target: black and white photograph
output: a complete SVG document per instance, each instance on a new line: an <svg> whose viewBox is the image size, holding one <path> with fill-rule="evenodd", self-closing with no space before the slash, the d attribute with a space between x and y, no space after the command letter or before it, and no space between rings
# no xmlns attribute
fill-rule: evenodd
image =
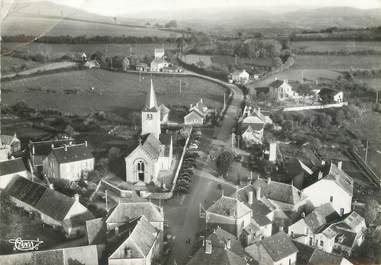
<svg viewBox="0 0 381 265"><path fill-rule="evenodd" d="M381 84L381 0L26 0L0 0L0 265L376 265L381 264Z"/></svg>

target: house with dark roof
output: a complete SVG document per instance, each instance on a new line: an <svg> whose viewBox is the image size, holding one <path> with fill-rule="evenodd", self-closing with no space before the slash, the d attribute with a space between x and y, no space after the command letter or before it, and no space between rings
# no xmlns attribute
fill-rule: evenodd
<svg viewBox="0 0 381 265"><path fill-rule="evenodd" d="M5 265L54 265L68 265L72 264L91 265L98 265L98 253L96 245L90 245L86 246L83 246L39 251L20 252L18 253L7 255L0 255L0 264Z"/></svg>
<svg viewBox="0 0 381 265"><path fill-rule="evenodd" d="M227 196L222 195L221 197L206 210L206 222L209 227L214 228L218 226L227 231L235 235L237 238L241 236L243 229L251 223L251 219L252 213L250 208L236 198L232 198Z"/></svg>
<svg viewBox="0 0 381 265"><path fill-rule="evenodd" d="M249 74L245 69L241 69L243 70L238 70L234 71L231 75L232 79L233 82L239 84L244 84L248 82L249 80L250 75Z"/></svg>
<svg viewBox="0 0 381 265"><path fill-rule="evenodd" d="M44 159L43 164L43 173L49 178L59 178L66 179L70 181L78 181L83 175L90 171L94 170L94 157L91 150L86 140L84 144L79 144L65 145L61 147L53 147L51 151L48 156Z"/></svg>
<svg viewBox="0 0 381 265"><path fill-rule="evenodd" d="M296 264L298 250L290 238L282 231L260 241L245 248L245 252L256 261L258 265L278 265L287 264L292 265Z"/></svg>
<svg viewBox="0 0 381 265"><path fill-rule="evenodd" d="M244 258L244 252L239 240L236 239L234 235L224 230L220 227L217 227L213 232L202 241L202 245L187 263L187 265L198 265L202 264L213 265L245 265L247 264Z"/></svg>
<svg viewBox="0 0 381 265"><path fill-rule="evenodd" d="M161 236L162 232L153 226L144 216L137 219L132 229L130 229L125 240L114 250L108 258L108 265L131 264L139 264L150 265L153 259L159 255L160 251L160 247L162 235Z"/></svg>
<svg viewBox="0 0 381 265"><path fill-rule="evenodd" d="M35 173L42 173L43 169L43 161L49 154L52 150L52 148L59 147L61 147L65 145L71 145L74 141L73 139L69 138L62 138L64 139L59 139L44 141L36 141L38 142L29 141L28 148L29 154L29 158Z"/></svg>
<svg viewBox="0 0 381 265"><path fill-rule="evenodd" d="M241 237L243 242L246 246L263 239L264 237L268 237L272 235L272 229L274 218L274 214L277 207L269 201L263 201L260 194L261 193L260 188L255 189L252 185L248 185L241 188L231 195L231 197L236 198L250 208L252 213L251 220L250 224L244 227Z"/></svg>
<svg viewBox="0 0 381 265"><path fill-rule="evenodd" d="M168 118L163 116L168 116L169 109L162 105L159 106L157 100L152 80L151 81L151 85L147 93L146 102L141 113L142 127L141 135L137 144L133 151L125 157L126 169L126 181L130 183L137 184L143 183L147 184L152 182L157 185L161 185L158 178L160 171L169 171L171 168L173 156L173 144L171 136L161 132L161 124L165 122Z"/></svg>
<svg viewBox="0 0 381 265"><path fill-rule="evenodd" d="M15 159L6 160L4 161L0 161L0 190L1 190L5 189L10 182L15 178L18 176L24 177L25 178L29 178L29 175L22 158L17 158Z"/></svg>
<svg viewBox="0 0 381 265"><path fill-rule="evenodd" d="M327 252L332 252L336 234L332 230L327 229L331 223L335 221L340 217L330 203L327 203L316 208L310 213L306 215L302 212L300 219L288 228L288 233L291 238L301 243L308 245L313 246Z"/></svg>
<svg viewBox="0 0 381 265"><path fill-rule="evenodd" d="M9 195L11 199L17 206L22 208L28 212L34 213L41 218L42 222L53 227L61 227L67 237L74 237L85 233L85 221L94 218L87 208L80 203L78 196L73 197L69 197L51 188L46 187L42 185L25 178L17 176L6 188L4 192Z"/></svg>
<svg viewBox="0 0 381 265"><path fill-rule="evenodd" d="M326 252L316 248L302 244L296 241L293 241L298 250L297 259L297 264L302 265L353 265L350 261L343 257L339 255L331 253Z"/></svg>
<svg viewBox="0 0 381 265"><path fill-rule="evenodd" d="M303 193L313 205L315 208L328 202L332 204L333 208L341 215L351 212L354 182L352 178L342 170L342 164L340 161L337 165L331 163L325 163L316 171L305 179L304 184Z"/></svg>

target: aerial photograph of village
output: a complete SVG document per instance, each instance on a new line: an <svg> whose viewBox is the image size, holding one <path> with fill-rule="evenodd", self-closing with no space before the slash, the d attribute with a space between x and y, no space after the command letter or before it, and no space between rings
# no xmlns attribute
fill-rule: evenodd
<svg viewBox="0 0 381 265"><path fill-rule="evenodd" d="M352 265L381 265L381 93L381 0L376 0L0 0L0 104L0 265Z"/></svg>

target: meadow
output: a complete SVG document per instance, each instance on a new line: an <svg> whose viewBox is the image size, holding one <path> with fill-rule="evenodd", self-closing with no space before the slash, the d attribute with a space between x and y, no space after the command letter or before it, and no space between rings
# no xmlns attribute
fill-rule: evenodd
<svg viewBox="0 0 381 265"><path fill-rule="evenodd" d="M23 70L32 68L37 67L42 65L42 63L37 62L29 60L25 60L18 58L7 56L0 56L1 73L5 73L18 72L18 71L23 69Z"/></svg>
<svg viewBox="0 0 381 265"><path fill-rule="evenodd" d="M186 63L188 64L199 65L201 61L204 67L209 67L213 65L213 64L222 65L231 65L235 64L235 58L234 56L222 55L206 55L192 54L188 54L181 57L181 59ZM252 60L248 58L237 57L237 63L240 64L248 64L256 66L272 66L272 62L271 58L259 58Z"/></svg>
<svg viewBox="0 0 381 265"><path fill-rule="evenodd" d="M127 26L115 24L96 23L83 21L77 21L53 18L33 17L11 16L3 20L1 27L2 35L17 35L22 34L40 36L44 35L49 36L60 36L64 35L77 36L85 35L90 37L100 35L117 36L121 36L123 35L128 36L145 37L143 36L171 37L178 35L172 32L164 31L152 28L147 28Z"/></svg>
<svg viewBox="0 0 381 265"><path fill-rule="evenodd" d="M37 109L54 109L64 112L82 115L98 111L103 111L115 114L124 119L133 111L141 110L144 105L146 92L150 85L150 75L142 75L140 80L138 74L114 72L97 69L99 70L88 70L63 72L3 82L2 84L3 94L3 102L10 105L24 99L28 105ZM214 83L195 77L154 75L152 77L159 102L168 105L186 104L185 105L193 104L201 98L209 105L214 107L221 108L223 100L224 88ZM180 93L179 84L181 79L181 91Z"/></svg>
<svg viewBox="0 0 381 265"><path fill-rule="evenodd" d="M340 55L297 55L295 60L294 69L332 69L341 70L358 69L362 69L381 68L381 55L348 55L344 56Z"/></svg>
<svg viewBox="0 0 381 265"><path fill-rule="evenodd" d="M102 52L106 56L126 56L130 54L130 48L132 54L139 56L143 56L147 55L150 56L154 54L154 49L157 48L173 49L176 48L176 44L170 43L156 43L142 44L138 43L130 44L117 44L113 43L109 44L57 44L39 43L33 42L31 43L2 43L3 47L10 50L16 50L30 55L35 54L42 53L52 59L56 58L60 58L65 55L73 55L77 53L85 52L88 56L98 51Z"/></svg>
<svg viewBox="0 0 381 265"><path fill-rule="evenodd" d="M295 41L291 43L291 48L295 54L312 53L334 53L339 51L343 51L349 54L355 52L360 52L373 50L381 54L381 43L376 41Z"/></svg>

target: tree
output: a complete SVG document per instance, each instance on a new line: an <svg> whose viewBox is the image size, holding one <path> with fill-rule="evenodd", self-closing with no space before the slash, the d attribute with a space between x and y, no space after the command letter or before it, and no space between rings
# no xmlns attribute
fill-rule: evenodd
<svg viewBox="0 0 381 265"><path fill-rule="evenodd" d="M378 206L379 208L378 202L374 199L369 199L366 203L365 211L364 216L365 219L368 224L372 224L376 221L378 213Z"/></svg>
<svg viewBox="0 0 381 265"><path fill-rule="evenodd" d="M226 176L231 168L232 163L234 158L232 153L228 151L224 151L217 157L216 162L217 171L219 176Z"/></svg>
<svg viewBox="0 0 381 265"><path fill-rule="evenodd" d="M176 28L177 26L177 21L175 20L170 20L169 22L165 24L165 28Z"/></svg>
<svg viewBox="0 0 381 265"><path fill-rule="evenodd" d="M335 119L336 124L341 125L342 125L342 124L345 119L345 115L343 110L341 109L339 110L338 110L336 114Z"/></svg>

